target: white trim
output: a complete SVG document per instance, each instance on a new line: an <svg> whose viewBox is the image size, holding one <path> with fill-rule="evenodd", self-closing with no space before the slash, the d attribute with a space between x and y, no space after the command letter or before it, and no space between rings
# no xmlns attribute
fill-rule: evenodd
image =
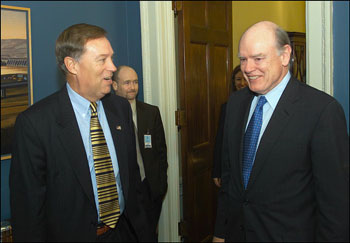
<svg viewBox="0 0 350 243"><path fill-rule="evenodd" d="M306 63L307 79L306 78L308 84L333 96L333 31L332 27L333 3L330 1L306 1L306 7L305 15L306 19L306 53L307 59Z"/></svg>
<svg viewBox="0 0 350 243"><path fill-rule="evenodd" d="M141 31L143 75L144 98L145 102L159 106L165 131L167 145L168 159L168 192L163 204L162 211L159 223L159 242L179 242L180 238L178 234L178 223L180 219L179 175L178 132L175 123L175 112L177 108L176 73L175 46L175 39L174 18L171 1L140 1Z"/></svg>
<svg viewBox="0 0 350 243"><path fill-rule="evenodd" d="M143 83L144 97L144 101L147 102L151 103L152 102L151 91L151 82L149 82L151 79L151 63L146 61L146 56L149 56L151 52L150 51L150 38L149 31L146 29L149 28L149 22L148 5L150 4L146 4L142 1L140 1L140 9L141 31L142 52L142 56L143 62L142 61L143 74Z"/></svg>

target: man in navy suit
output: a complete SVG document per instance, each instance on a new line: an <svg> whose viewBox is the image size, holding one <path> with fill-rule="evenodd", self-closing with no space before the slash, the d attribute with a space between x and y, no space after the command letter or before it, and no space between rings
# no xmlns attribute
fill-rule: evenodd
<svg viewBox="0 0 350 243"><path fill-rule="evenodd" d="M232 94L227 104L222 157L222 184L219 195L214 242L233 241L251 241L255 242L270 241L329 241L340 242L349 240L349 179L348 175L349 163L349 143L344 113L339 103L332 97L303 83L292 77L288 70L291 52L291 46L287 33L274 23L263 20L253 25L242 35L239 45L239 54L241 69L250 86ZM252 117L257 121L261 120L257 136L257 145L252 153L247 141L251 139L246 133L251 131L248 125ZM259 120L253 113L260 98L267 101L262 106ZM248 151L253 157L251 170L246 164Z"/></svg>
<svg viewBox="0 0 350 243"><path fill-rule="evenodd" d="M148 228L149 220L143 207L144 200L138 166L136 160L135 140L130 106L126 99L110 94L113 72L117 70L112 61L114 52L106 36L106 31L98 26L83 24L76 24L63 31L56 41L56 56L59 67L65 75L67 82L61 90L36 103L18 116L15 126L15 136L10 173L10 198L14 241L115 241L119 242L136 241L150 241L154 237ZM101 220L94 161L90 131L90 119L92 111L89 105L93 102L97 103L97 113L107 145L114 173L113 183L118 193L120 216L117 222L111 226Z"/></svg>

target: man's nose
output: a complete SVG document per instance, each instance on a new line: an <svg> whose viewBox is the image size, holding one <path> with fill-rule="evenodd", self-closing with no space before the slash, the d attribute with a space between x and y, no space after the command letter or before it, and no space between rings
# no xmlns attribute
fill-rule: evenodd
<svg viewBox="0 0 350 243"><path fill-rule="evenodd" d="M117 68L114 64L112 60L111 59L108 65L108 70L113 72L117 71Z"/></svg>
<svg viewBox="0 0 350 243"><path fill-rule="evenodd" d="M253 71L254 71L255 67L255 65L253 61L254 60L250 60L248 58L244 66L244 71L245 73L249 73Z"/></svg>

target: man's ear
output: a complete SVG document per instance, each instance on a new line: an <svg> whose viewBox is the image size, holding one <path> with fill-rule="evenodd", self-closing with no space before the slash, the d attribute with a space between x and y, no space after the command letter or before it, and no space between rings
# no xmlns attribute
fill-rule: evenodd
<svg viewBox="0 0 350 243"><path fill-rule="evenodd" d="M112 84L112 88L113 86L114 91L117 91L118 87L118 85L116 81L113 81Z"/></svg>
<svg viewBox="0 0 350 243"><path fill-rule="evenodd" d="M290 45L286 45L285 44L284 49L281 55L282 63L283 66L288 66L290 61L291 56L291 52L292 50Z"/></svg>
<svg viewBox="0 0 350 243"><path fill-rule="evenodd" d="M64 58L64 63L69 73L70 72L72 74L77 74L76 63L75 59L71 57L68 56Z"/></svg>

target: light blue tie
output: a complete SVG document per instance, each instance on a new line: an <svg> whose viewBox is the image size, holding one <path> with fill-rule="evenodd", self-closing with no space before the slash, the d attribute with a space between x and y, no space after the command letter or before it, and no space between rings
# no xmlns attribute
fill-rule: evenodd
<svg viewBox="0 0 350 243"><path fill-rule="evenodd" d="M251 170L253 166L257 145L258 140L262 124L263 112L263 106L267 101L265 96L261 96L256 107L254 112L251 118L244 136L243 153L243 178L244 188L246 188L249 180Z"/></svg>

